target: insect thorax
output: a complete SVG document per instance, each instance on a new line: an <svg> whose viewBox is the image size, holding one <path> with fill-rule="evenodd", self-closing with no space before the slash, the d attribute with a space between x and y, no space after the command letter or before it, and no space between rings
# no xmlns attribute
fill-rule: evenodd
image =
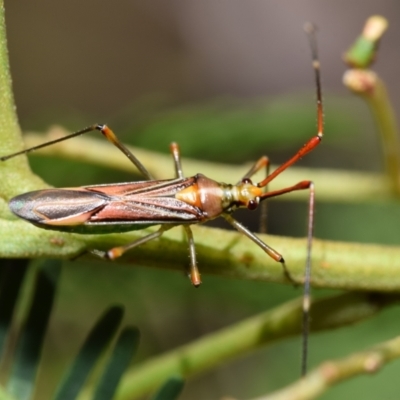
<svg viewBox="0 0 400 400"><path fill-rule="evenodd" d="M238 207L245 207L252 208L259 203L259 197L262 193L262 190L247 180L237 185L232 185L223 183L219 183L198 173L195 177L196 179L194 184L178 192L175 197L180 200L197 207L206 213L208 219L212 219L218 217L225 211L229 212Z"/></svg>

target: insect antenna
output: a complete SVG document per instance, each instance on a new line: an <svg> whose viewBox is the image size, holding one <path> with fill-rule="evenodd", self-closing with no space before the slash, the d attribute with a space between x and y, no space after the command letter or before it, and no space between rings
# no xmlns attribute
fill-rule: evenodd
<svg viewBox="0 0 400 400"><path fill-rule="evenodd" d="M307 256L304 280L303 309L303 315L302 328L303 332L302 341L302 356L301 375L303 376L307 373L308 363L308 343L310 319L310 300L311 264L312 241L314 229L315 190L313 182L310 186L310 192L308 216ZM315 80L317 95L317 127L318 131L317 136L321 141L324 129L324 123L323 106L321 86L320 65L316 37L316 27L310 23L306 23L304 29L308 36L312 55L312 63L315 76Z"/></svg>
<svg viewBox="0 0 400 400"><path fill-rule="evenodd" d="M302 341L302 352L301 375L303 376L307 373L308 355L309 319L310 307L310 291L311 269L311 255L314 224L315 194L314 185L312 181L302 181L290 187L263 193L260 197L260 201L287 193L299 190L309 190L308 228L307 239L307 256L304 277L304 283L302 327L303 336ZM312 54L312 64L314 72L316 86L317 104L317 134L310 139L294 156L277 168L256 186L260 187L264 187L276 177L290 166L297 162L298 160L311 151L320 143L324 133L324 121L320 71L320 61L319 63L316 35L316 27L310 23L305 24L304 29L308 37Z"/></svg>
<svg viewBox="0 0 400 400"><path fill-rule="evenodd" d="M317 135L313 136L294 156L277 168L261 182L256 185L259 187L264 187L277 176L304 156L318 146L321 141L324 134L324 123L323 106L321 89L320 66L318 55L316 37L315 38L316 29L314 25L308 23L303 27L308 36L312 54L312 64L315 77L317 96ZM269 198L273 196L265 196Z"/></svg>
<svg viewBox="0 0 400 400"><path fill-rule="evenodd" d="M149 172L144 166L131 152L126 146L122 144L111 129L107 125L101 124L95 124L81 130L54 140L20 151L11 154L6 156L0 157L0 161L5 161L14 157L24 154L61 142L96 130L100 131L103 135L109 141L119 149L136 167L146 179L152 180L153 178Z"/></svg>

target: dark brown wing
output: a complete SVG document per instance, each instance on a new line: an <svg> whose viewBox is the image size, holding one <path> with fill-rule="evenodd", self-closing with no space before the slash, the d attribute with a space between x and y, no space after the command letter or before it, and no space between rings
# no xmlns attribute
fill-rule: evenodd
<svg viewBox="0 0 400 400"><path fill-rule="evenodd" d="M15 197L9 202L9 206L12 212L21 218L37 224L64 225L78 225L84 223L92 215L109 203L109 197L100 193L95 193L80 189L48 189L29 192Z"/></svg>

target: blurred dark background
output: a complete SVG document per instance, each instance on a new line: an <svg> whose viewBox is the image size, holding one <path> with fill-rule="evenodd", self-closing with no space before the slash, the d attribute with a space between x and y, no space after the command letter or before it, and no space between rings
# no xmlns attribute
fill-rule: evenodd
<svg viewBox="0 0 400 400"><path fill-rule="evenodd" d="M387 0L354 1L278 0L164 1L160 0L104 2L92 1L5 1L11 68L19 118L24 130L44 130L55 123L76 130L96 122L108 122L125 142L166 152L171 139L179 142L184 156L236 163L253 160L267 153L275 163L283 162L315 132L315 90L308 44L302 29L303 22L312 21L319 26L318 39L322 68L326 121L326 136L321 147L300 162L300 166L381 171L382 161L373 121L365 105L342 87L341 80L345 67L340 57L359 33L367 17L379 13L388 18L391 24L384 38L375 68L387 83L396 112L400 111L400 82L398 78L400 27L400 4ZM38 398L45 398L55 387L50 375L57 378L95 319L109 303L124 303L127 308L127 322L137 325L143 333L140 355L144 358L176 347L301 294L299 290L280 285L228 280L203 275L203 285L198 291L193 289L183 275L141 268L130 268L105 264L65 263L63 281L48 340ZM182 399L210 399L228 395L243 398L259 395L294 380L299 374L300 340L294 340L258 352L222 367L188 383ZM316 213L316 236L320 238L397 245L400 240L400 209L397 204L380 204L378 198L376 204L340 204L318 203ZM313 336L311 340L311 364L316 365L323 359L342 356L398 334L400 330L399 309L390 309L373 320L335 332ZM60 160L33 157L33 169L54 186L71 186L133 179L131 175ZM397 360L376 376L357 378L336 388L322 398L327 400L357 395L364 399L394 399L398 397L398 378L400 366ZM306 202L273 201L270 206L268 228L270 233L291 236L306 236ZM257 227L256 214L241 213L240 218L253 229Z"/></svg>

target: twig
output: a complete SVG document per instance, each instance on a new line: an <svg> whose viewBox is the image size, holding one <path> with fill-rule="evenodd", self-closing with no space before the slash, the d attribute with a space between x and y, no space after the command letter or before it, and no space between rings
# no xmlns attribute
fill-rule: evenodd
<svg viewBox="0 0 400 400"><path fill-rule="evenodd" d="M383 157L385 164L387 174L392 192L400 197L400 146L398 125L394 111L385 85L382 79L374 72L367 69L376 58L376 53L379 42L388 25L387 21L383 17L375 16L368 19L363 34L345 55L345 61L355 68L346 71L343 79L344 85L354 92L362 97L367 103L375 120L381 138Z"/></svg>
<svg viewBox="0 0 400 400"><path fill-rule="evenodd" d="M312 286L317 287L339 288L349 290L400 291L400 248L384 246L314 240L313 247L313 260L314 272L312 278ZM236 232L198 226L194 226L193 231L196 241L199 266L202 273L242 279L288 283L283 274L280 264L273 261L261 250L256 246L251 244L246 237ZM148 230L120 234L88 235L70 234L43 230L21 221L12 221L0 220L0 258L20 257L31 258L58 258L71 259L88 249L107 250L115 246L130 242L150 232ZM116 261L118 263L184 271L188 264L187 247L180 229L172 229L159 240L150 242L126 254L123 258ZM287 265L293 277L301 283L304 269L306 240L260 234L260 238L284 254ZM116 262L108 262L111 268ZM93 261L98 258L88 255Z"/></svg>
<svg viewBox="0 0 400 400"><path fill-rule="evenodd" d="M375 346L368 350L354 354L342 359L325 362L302 379L280 391L252 400L308 400L315 399L333 385L358 375L375 373L386 364L400 357L400 335L398 337Z"/></svg>

